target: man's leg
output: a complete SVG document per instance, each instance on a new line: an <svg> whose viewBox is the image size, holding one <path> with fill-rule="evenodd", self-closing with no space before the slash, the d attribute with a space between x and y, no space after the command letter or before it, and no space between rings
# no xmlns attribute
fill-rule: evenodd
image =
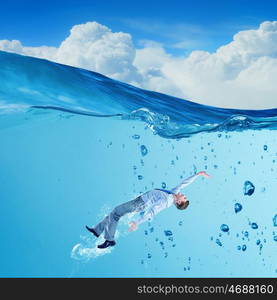
<svg viewBox="0 0 277 300"><path fill-rule="evenodd" d="M109 215L107 216L100 222L94 227L94 229L98 236L101 235L101 234L104 230L109 220Z"/></svg>
<svg viewBox="0 0 277 300"><path fill-rule="evenodd" d="M136 198L136 199L126 202L114 208L114 209L107 217L107 219L104 227L105 233L104 238L109 241L114 241L114 237L117 226L119 221L121 217L128 213L130 213L135 211L140 208L139 207L143 205L143 200L139 197Z"/></svg>
<svg viewBox="0 0 277 300"><path fill-rule="evenodd" d="M107 215L105 218L94 227L90 228L91 227L86 226L86 229L92 233L92 234L98 238L102 232L103 232L106 225L109 219Z"/></svg>

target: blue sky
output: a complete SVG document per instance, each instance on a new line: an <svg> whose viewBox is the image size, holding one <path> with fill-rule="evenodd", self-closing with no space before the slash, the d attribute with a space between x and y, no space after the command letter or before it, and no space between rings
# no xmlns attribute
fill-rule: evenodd
<svg viewBox="0 0 277 300"><path fill-rule="evenodd" d="M213 51L219 46L230 42L234 34L241 30L248 29L256 29L260 23L266 20L270 21L276 19L277 1L266 0L266 5L261 1L245 0L221 1L215 0L181 1L173 0L169 1L141 0L136 2L124 1L86 1L82 0L52 1L35 1L25 0L23 1L6 1L1 3L0 20L0 39L17 39L27 46L38 46L43 45L58 46L69 33L70 28L74 25L84 23L88 21L96 21L109 27L114 31L123 31L131 34L136 47L140 46L143 40L153 40L163 44L167 51L176 54L187 52L197 49Z"/></svg>

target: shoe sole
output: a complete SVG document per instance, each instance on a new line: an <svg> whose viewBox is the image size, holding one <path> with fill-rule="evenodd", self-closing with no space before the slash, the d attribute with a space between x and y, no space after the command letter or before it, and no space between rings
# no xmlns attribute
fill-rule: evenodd
<svg viewBox="0 0 277 300"><path fill-rule="evenodd" d="M116 244L116 243L112 245L108 245L110 246L104 248L97 246L97 248L102 249L106 249L110 247L114 247Z"/></svg>

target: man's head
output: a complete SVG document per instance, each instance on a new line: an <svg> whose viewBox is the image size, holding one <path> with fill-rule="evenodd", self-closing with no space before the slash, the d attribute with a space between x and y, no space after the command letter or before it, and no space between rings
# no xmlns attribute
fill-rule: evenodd
<svg viewBox="0 0 277 300"><path fill-rule="evenodd" d="M183 210L187 208L189 204L189 202L185 196L181 193L176 193L178 194L174 194L174 202L177 208L181 210Z"/></svg>

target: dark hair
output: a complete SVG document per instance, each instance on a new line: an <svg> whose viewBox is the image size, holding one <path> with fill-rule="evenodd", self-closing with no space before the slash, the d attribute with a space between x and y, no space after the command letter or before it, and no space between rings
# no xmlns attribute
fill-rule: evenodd
<svg viewBox="0 0 277 300"><path fill-rule="evenodd" d="M186 201L181 204L176 204L176 207L181 210L182 210L186 209L189 205L189 201L188 200Z"/></svg>

